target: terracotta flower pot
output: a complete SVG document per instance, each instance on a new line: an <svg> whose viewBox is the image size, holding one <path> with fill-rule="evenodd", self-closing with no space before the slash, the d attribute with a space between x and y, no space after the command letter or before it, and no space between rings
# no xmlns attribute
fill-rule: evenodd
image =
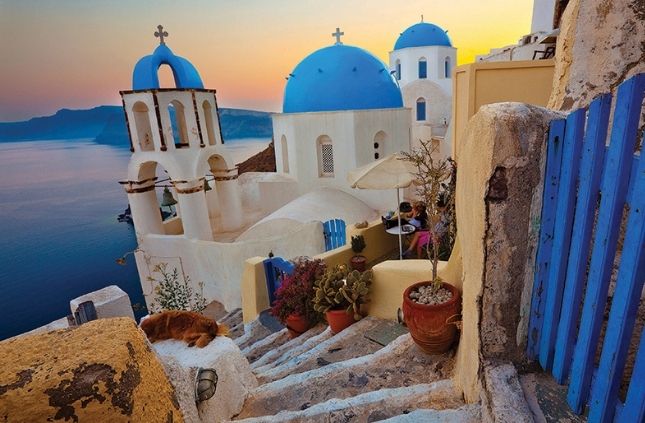
<svg viewBox="0 0 645 423"><path fill-rule="evenodd" d="M326 312L327 321L333 333L336 334L355 323L354 317L352 313L348 313L344 308L339 310L330 310Z"/></svg>
<svg viewBox="0 0 645 423"><path fill-rule="evenodd" d="M311 326L305 317L299 314L291 314L286 318L285 324L292 338L296 337L307 331Z"/></svg>
<svg viewBox="0 0 645 423"><path fill-rule="evenodd" d="M350 258L350 267L354 270L361 271L359 272L364 272L366 269L367 258L364 256L360 255L356 255Z"/></svg>
<svg viewBox="0 0 645 423"><path fill-rule="evenodd" d="M412 285L404 291L402 308L405 322L413 339L425 352L433 354L442 353L450 349L457 333L457 328L455 324L449 322L461 313L461 296L459 290L450 284L442 283L442 287L452 292L452 298L443 304L435 305L419 304L410 299L410 293L419 286L429 285L430 281L423 281Z"/></svg>

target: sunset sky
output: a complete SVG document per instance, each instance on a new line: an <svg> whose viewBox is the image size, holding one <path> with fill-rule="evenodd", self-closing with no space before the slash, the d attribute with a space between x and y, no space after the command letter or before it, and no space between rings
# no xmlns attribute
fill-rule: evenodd
<svg viewBox="0 0 645 423"><path fill-rule="evenodd" d="M344 33L343 42L365 48L387 63L389 53L400 32L421 19L445 28L458 52L458 64L473 62L475 54L487 53L489 49L515 43L521 36L529 33L533 0L408 0L402 1L366 0L79 0L0 0L0 121L24 120L34 116L49 115L61 108L89 108L104 104L120 104L118 90L131 89L131 71L139 58L152 52L159 42L152 34L160 23L170 33L166 43L177 54L187 58L197 67L207 88L216 88L219 106L272 111L280 111L286 76L300 60L313 51L333 43L332 33L338 25Z"/></svg>

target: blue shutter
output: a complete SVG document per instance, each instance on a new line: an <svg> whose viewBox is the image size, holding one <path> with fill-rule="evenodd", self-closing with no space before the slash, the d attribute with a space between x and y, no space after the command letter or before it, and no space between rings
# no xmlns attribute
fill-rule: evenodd
<svg viewBox="0 0 645 423"><path fill-rule="evenodd" d="M399 80L401 79L401 65L402 64L398 63L396 65L396 79Z"/></svg>
<svg viewBox="0 0 645 423"><path fill-rule="evenodd" d="M425 121L426 119L426 104L424 100L419 100L421 101L417 101L417 113L416 120L419 121Z"/></svg>
<svg viewBox="0 0 645 423"><path fill-rule="evenodd" d="M425 61L419 61L419 65L418 72L419 79L426 79L427 77L427 62Z"/></svg>
<svg viewBox="0 0 645 423"><path fill-rule="evenodd" d="M444 77L446 78L450 78L450 65L449 60L447 57L444 62Z"/></svg>

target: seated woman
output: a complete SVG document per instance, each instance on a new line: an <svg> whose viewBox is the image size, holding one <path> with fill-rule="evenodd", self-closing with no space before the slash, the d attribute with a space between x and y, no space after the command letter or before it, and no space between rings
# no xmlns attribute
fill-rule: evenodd
<svg viewBox="0 0 645 423"><path fill-rule="evenodd" d="M425 203L421 202L417 202L414 206L411 219L408 221L418 230L416 230L408 248L404 253L404 256L410 256L415 249L417 250L417 255L421 257L421 247L429 242L429 233L427 225L428 219Z"/></svg>

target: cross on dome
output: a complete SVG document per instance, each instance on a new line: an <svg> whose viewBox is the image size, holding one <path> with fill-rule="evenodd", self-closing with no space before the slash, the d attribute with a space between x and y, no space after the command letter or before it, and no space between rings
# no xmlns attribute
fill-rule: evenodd
<svg viewBox="0 0 645 423"><path fill-rule="evenodd" d="M335 45L341 45L343 44L340 39L341 36L344 35L344 32L341 32L339 28L337 26L336 31L337 32L330 34L336 38L336 42Z"/></svg>
<svg viewBox="0 0 645 423"><path fill-rule="evenodd" d="M165 45L164 37L165 37L169 36L168 32L164 31L162 25L158 25L157 27L158 31L157 30L154 34L155 37L160 38L160 45Z"/></svg>

